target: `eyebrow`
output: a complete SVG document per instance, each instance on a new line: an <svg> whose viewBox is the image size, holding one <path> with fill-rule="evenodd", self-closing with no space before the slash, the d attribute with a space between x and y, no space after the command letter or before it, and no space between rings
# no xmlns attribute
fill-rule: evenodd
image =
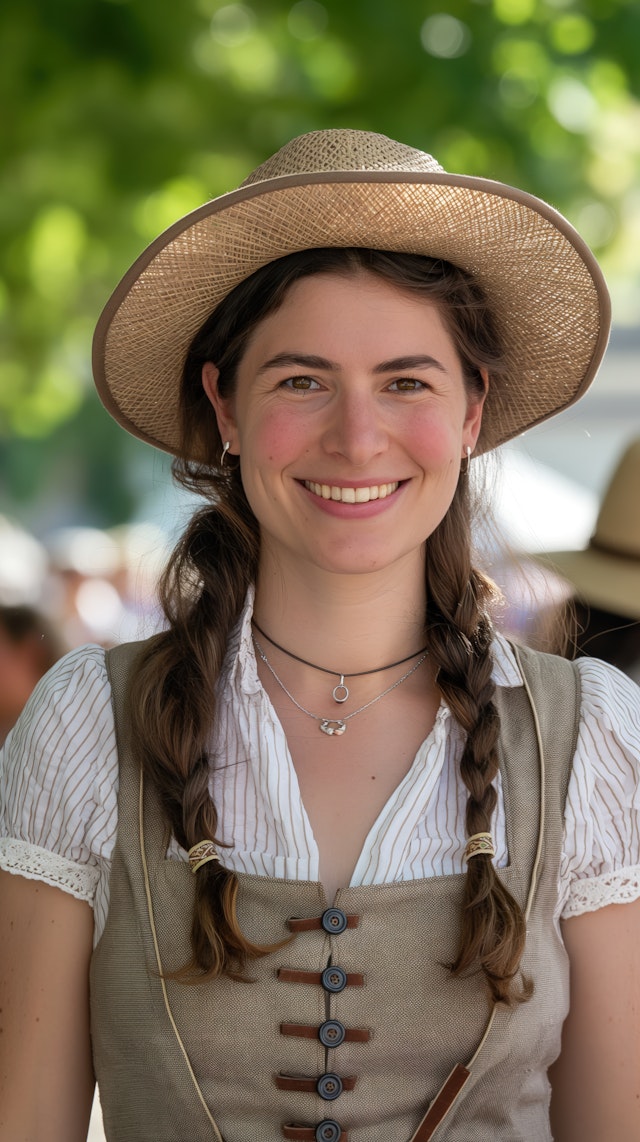
<svg viewBox="0 0 640 1142"><path fill-rule="evenodd" d="M300 366L313 369L338 372L341 368L339 364L323 357L298 353L283 352L267 360L258 370L259 375L273 368L284 366ZM410 355L387 360L376 365L372 371L376 374L384 374L395 371L401 371L419 368L435 368L445 373L447 371L441 362L429 355Z"/></svg>

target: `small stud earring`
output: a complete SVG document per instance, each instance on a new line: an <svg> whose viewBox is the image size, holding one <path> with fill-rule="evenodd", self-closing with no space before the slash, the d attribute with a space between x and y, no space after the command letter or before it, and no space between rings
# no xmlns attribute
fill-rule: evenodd
<svg viewBox="0 0 640 1142"><path fill-rule="evenodd" d="M472 453L471 447L467 444L465 447L465 455L462 460L460 470L462 475L468 475L470 461Z"/></svg>

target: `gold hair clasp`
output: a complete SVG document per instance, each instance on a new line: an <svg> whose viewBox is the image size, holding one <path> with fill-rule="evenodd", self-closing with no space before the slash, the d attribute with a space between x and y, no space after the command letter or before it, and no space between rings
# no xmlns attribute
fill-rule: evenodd
<svg viewBox="0 0 640 1142"><path fill-rule="evenodd" d="M492 834L488 832L479 832L469 837L466 844L464 852L464 857L467 862L477 855L487 855L494 858L496 852Z"/></svg>
<svg viewBox="0 0 640 1142"><path fill-rule="evenodd" d="M220 856L212 841L208 840L204 840L191 847L188 852L188 858L192 873L196 873L198 869L211 860L220 860Z"/></svg>

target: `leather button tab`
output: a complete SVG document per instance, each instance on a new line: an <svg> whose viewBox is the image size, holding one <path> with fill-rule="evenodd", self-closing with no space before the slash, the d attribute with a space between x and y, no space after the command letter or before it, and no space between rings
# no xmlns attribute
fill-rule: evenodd
<svg viewBox="0 0 640 1142"><path fill-rule="evenodd" d="M343 1091L343 1082L337 1074L329 1072L319 1076L316 1085L316 1090L320 1097L327 1101L331 1101L339 1097Z"/></svg>
<svg viewBox="0 0 640 1142"><path fill-rule="evenodd" d="M325 1119L316 1126L315 1134L316 1142L339 1142L342 1135L342 1130L340 1126L335 1120Z"/></svg>
<svg viewBox="0 0 640 1142"><path fill-rule="evenodd" d="M339 1046L344 1040L346 1033L346 1029L342 1023L337 1020L326 1020L318 1029L318 1037L323 1045L328 1048Z"/></svg>
<svg viewBox="0 0 640 1142"><path fill-rule="evenodd" d="M280 1033L285 1036L290 1036L316 1040L318 1037L326 1047L336 1046L343 1041L365 1043L370 1041L372 1034L369 1028L346 1028L336 1020L328 1020L319 1027L312 1025L285 1023L280 1024ZM328 1042L323 1036L329 1036Z"/></svg>
<svg viewBox="0 0 640 1142"><path fill-rule="evenodd" d="M324 930L332 934L341 934L347 927L347 916L341 909L335 908L329 908L323 913L321 919L321 923Z"/></svg>
<svg viewBox="0 0 640 1142"><path fill-rule="evenodd" d="M323 990L333 993L341 992L347 985L347 974L341 967L327 967L322 973L321 980Z"/></svg>
<svg viewBox="0 0 640 1142"><path fill-rule="evenodd" d="M330 913L337 913L341 916L345 915L342 910L336 909L329 909L321 917L314 917L300 918L292 917L287 920L287 926L294 933L303 932L317 931L325 927L324 921L324 917ZM346 927L351 929L359 927L359 916L355 915L346 915ZM332 924L326 930L334 934L336 929Z"/></svg>

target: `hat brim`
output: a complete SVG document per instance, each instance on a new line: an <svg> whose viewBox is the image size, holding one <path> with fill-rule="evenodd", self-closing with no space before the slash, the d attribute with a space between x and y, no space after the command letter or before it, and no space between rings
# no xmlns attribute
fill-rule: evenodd
<svg viewBox="0 0 640 1142"><path fill-rule="evenodd" d="M608 290L593 254L564 217L537 198L503 184L469 176L384 170L323 172L284 176L249 185L209 202L176 223L148 247L122 279L100 317L94 338L93 367L98 393L109 412L128 431L167 452L177 452L180 380L188 347L205 319L234 287L268 262L305 248L354 246L424 254L447 260L470 272L483 287L502 337L506 371L493 382L485 407L477 452L486 451L573 404L591 383L606 347L610 313Z"/></svg>
<svg viewBox="0 0 640 1142"><path fill-rule="evenodd" d="M640 620L640 561L628 556L620 557L591 548L585 550L553 552L533 555L535 561L553 571L572 585L577 595L586 603L617 614Z"/></svg>

